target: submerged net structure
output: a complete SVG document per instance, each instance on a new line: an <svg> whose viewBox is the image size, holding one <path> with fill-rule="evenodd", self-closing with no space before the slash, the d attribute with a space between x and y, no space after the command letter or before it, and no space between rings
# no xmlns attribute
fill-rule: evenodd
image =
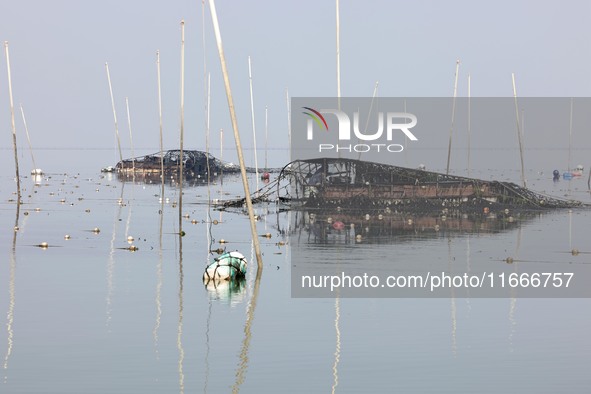
<svg viewBox="0 0 591 394"><path fill-rule="evenodd" d="M527 209L566 208L584 206L581 202L550 197L519 186L511 182L489 181L434 172L350 159L326 158L299 160L290 163L284 167L276 181L253 194L253 202L274 200L290 203L291 207L317 208L376 209L391 207L399 211L427 211L444 207L461 211L481 211L488 207L501 207ZM227 203L229 207L240 205L242 200Z"/></svg>

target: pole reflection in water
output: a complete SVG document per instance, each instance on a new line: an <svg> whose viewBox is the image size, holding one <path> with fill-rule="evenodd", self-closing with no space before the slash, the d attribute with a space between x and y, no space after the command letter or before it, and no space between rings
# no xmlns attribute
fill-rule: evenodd
<svg viewBox="0 0 591 394"><path fill-rule="evenodd" d="M6 324L7 336L7 348L3 363L4 375L4 383L7 383L8 377L8 370L9 360L12 353L14 341L13 342L14 335L13 326L14 320L15 298L16 255L16 242L19 225L20 208L20 204L17 200L16 207L16 215L12 245L10 256L9 269L9 281L8 285L9 299L9 307L7 313L7 320Z"/></svg>
<svg viewBox="0 0 591 394"><path fill-rule="evenodd" d="M164 193L162 193L160 199L161 205L159 215L159 246L157 270L157 280L155 301L156 313L155 325L153 331L154 344L156 356L159 360L158 336L161 320L162 311L161 298L161 294L163 278L163 227L164 205Z"/></svg>
<svg viewBox="0 0 591 394"><path fill-rule="evenodd" d="M340 361L341 340L340 337L340 299L337 293L337 297L335 299L335 321L336 343L336 347L334 355L335 359L334 358L334 363L332 368L333 374L333 378L334 378L331 392L334 394L338 385L338 365Z"/></svg>
<svg viewBox="0 0 591 394"><path fill-rule="evenodd" d="M239 357L240 361L236 374L236 379L234 384L232 387L232 393L238 393L240 390L240 386L243 384L248 366L248 359L249 347L252 334L252 329L259 291L261 275L261 271L257 270L252 297L248 305L246 314L247 316L244 328L244 338L242 342L242 346Z"/></svg>
<svg viewBox="0 0 591 394"><path fill-rule="evenodd" d="M107 285L106 308L106 326L109 327L112 316L111 317L112 309L112 300L114 288L113 283L113 278L115 262L114 258L115 248L115 242L117 231L117 225L120 219L123 205L124 187L125 183L122 182L120 197L118 201L118 208L117 213L114 219L111 242L110 243L110 248L109 257L107 265Z"/></svg>
<svg viewBox="0 0 591 394"><path fill-rule="evenodd" d="M184 351L182 343L183 317L183 266L182 243L182 236L179 236L179 315L178 319L177 340L177 347L179 354L178 366L179 380L179 384L180 394L184 393L184 374L183 369L184 355Z"/></svg>

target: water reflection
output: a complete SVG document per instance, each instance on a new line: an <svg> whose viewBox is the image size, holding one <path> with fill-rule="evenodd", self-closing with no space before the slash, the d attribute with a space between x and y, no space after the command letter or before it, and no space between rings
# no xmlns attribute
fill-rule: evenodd
<svg viewBox="0 0 591 394"><path fill-rule="evenodd" d="M361 241L385 243L403 239L435 238L463 234L496 233L518 228L523 221L535 217L537 213L522 213L514 217L506 213L492 214L466 214L436 213L426 214L422 216L399 213L367 214L342 212L338 210L322 210L311 212L306 211L296 212L295 219L290 225L290 232L302 235L302 231L308 235L308 241L312 243L353 243Z"/></svg>
<svg viewBox="0 0 591 394"><path fill-rule="evenodd" d="M16 213L15 224L13 230L12 248L10 253L9 268L9 280L8 285L9 301L9 305L7 313L7 320L6 324L7 336L7 350L4 359L3 368L5 372L4 377L4 383L7 383L8 378L7 369L8 371L9 360L12 354L14 333L13 327L14 321L15 299L16 294L15 289L16 263L16 246L17 234L19 229L20 205L17 200L16 207Z"/></svg>
<svg viewBox="0 0 591 394"><path fill-rule="evenodd" d="M244 327L244 337L239 357L240 361L235 375L236 377L234 385L232 387L232 393L238 393L242 384L243 384L248 366L249 356L249 348L252 335L252 328L259 292L261 275L261 271L257 271L255 279L252 297L248 306L246 314L246 321Z"/></svg>
<svg viewBox="0 0 591 394"><path fill-rule="evenodd" d="M123 183L128 183L159 184L163 182L166 186L173 187L178 187L180 182L180 177L175 174L167 174L163 177L160 176L160 172L143 172L127 173L119 172L115 174L119 181ZM183 187L208 186L208 181L207 176L203 176L198 174L185 173L182 178L183 183ZM210 177L210 184L216 183L221 177L213 174Z"/></svg>
<svg viewBox="0 0 591 394"><path fill-rule="evenodd" d="M217 301L234 306L244 301L246 286L246 278L239 278L232 280L228 280L212 279L203 281L211 301Z"/></svg>

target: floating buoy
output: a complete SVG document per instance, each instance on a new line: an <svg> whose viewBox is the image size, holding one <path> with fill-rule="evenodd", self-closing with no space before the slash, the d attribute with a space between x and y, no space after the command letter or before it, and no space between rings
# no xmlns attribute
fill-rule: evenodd
<svg viewBox="0 0 591 394"><path fill-rule="evenodd" d="M218 242L221 244L224 244L228 242L224 239L220 239Z"/></svg>
<svg viewBox="0 0 591 394"><path fill-rule="evenodd" d="M344 229L345 228L345 224L341 221L335 221L332 225L333 229L340 231Z"/></svg>
<svg viewBox="0 0 591 394"><path fill-rule="evenodd" d="M329 217L327 219L327 223L330 224L331 224L333 220L331 219L333 218Z"/></svg>
<svg viewBox="0 0 591 394"><path fill-rule="evenodd" d="M96 227L91 231L96 234L100 233L100 229L97 227Z"/></svg>
<svg viewBox="0 0 591 394"><path fill-rule="evenodd" d="M383 215L381 214L378 215L378 220L383 220Z"/></svg>
<svg viewBox="0 0 591 394"><path fill-rule="evenodd" d="M214 219L212 223L215 225L217 225L219 223L217 219Z"/></svg>
<svg viewBox="0 0 591 394"><path fill-rule="evenodd" d="M365 220L369 221L370 219L370 215L368 214L365 215Z"/></svg>
<svg viewBox="0 0 591 394"><path fill-rule="evenodd" d="M407 225L412 225L413 224L413 220L412 219L408 219L407 223L409 224Z"/></svg>
<svg viewBox="0 0 591 394"><path fill-rule="evenodd" d="M440 230L440 226L439 225L435 225L434 227L435 231L439 231Z"/></svg>
<svg viewBox="0 0 591 394"><path fill-rule="evenodd" d="M509 209L505 209L504 212L506 215L509 214L510 210L509 212Z"/></svg>
<svg viewBox="0 0 591 394"><path fill-rule="evenodd" d="M130 245L127 249L130 251L134 252L140 249L138 247L134 245Z"/></svg>
<svg viewBox="0 0 591 394"><path fill-rule="evenodd" d="M266 172L262 174L261 179L265 180L269 180L270 178L270 174L267 172Z"/></svg>
<svg viewBox="0 0 591 394"><path fill-rule="evenodd" d="M489 207L484 207L483 210L484 213L487 214L488 214L490 210Z"/></svg>
<svg viewBox="0 0 591 394"><path fill-rule="evenodd" d="M285 244L285 242L284 241L280 241L276 244L279 246L284 246Z"/></svg>
<svg viewBox="0 0 591 394"><path fill-rule="evenodd" d="M270 233L266 233L262 235L263 237L267 238L271 238L272 236L272 234Z"/></svg>
<svg viewBox="0 0 591 394"><path fill-rule="evenodd" d="M187 213L183 215L184 216L182 217L187 219L191 216Z"/></svg>
<svg viewBox="0 0 591 394"><path fill-rule="evenodd" d="M191 221L192 224L197 224L197 220L194 219L192 220Z"/></svg>
<svg viewBox="0 0 591 394"><path fill-rule="evenodd" d="M127 242L130 243L134 241L134 237L132 236L128 236L127 238Z"/></svg>
<svg viewBox="0 0 591 394"><path fill-rule="evenodd" d="M36 209L35 207L35 212L40 212L41 210L41 208L37 207Z"/></svg>
<svg viewBox="0 0 591 394"><path fill-rule="evenodd" d="M29 213L26 211L24 212L24 216L28 216Z"/></svg>
<svg viewBox="0 0 591 394"><path fill-rule="evenodd" d="M507 257L505 261L508 264L512 264L514 260L512 257Z"/></svg>
<svg viewBox="0 0 591 394"><path fill-rule="evenodd" d="M37 246L43 249L49 248L47 247L49 246L47 242L43 242Z"/></svg>
<svg viewBox="0 0 591 394"><path fill-rule="evenodd" d="M90 212L90 209L85 209L85 212L88 213Z"/></svg>
<svg viewBox="0 0 591 394"><path fill-rule="evenodd" d="M578 249L573 249L571 252L572 255L575 256L579 255L579 253L580 253Z"/></svg>
<svg viewBox="0 0 591 394"><path fill-rule="evenodd" d="M205 284L211 280L232 280L245 277L247 269L247 262L244 256L240 253L236 251L225 253L215 258L213 262L206 267L203 277Z"/></svg>
<svg viewBox="0 0 591 394"><path fill-rule="evenodd" d="M71 238L72 237L68 234L67 233L64 237L65 240L70 240Z"/></svg>
<svg viewBox="0 0 591 394"><path fill-rule="evenodd" d="M357 234L355 238L357 242L361 242L362 238L362 235L361 234Z"/></svg>
<svg viewBox="0 0 591 394"><path fill-rule="evenodd" d="M19 226L15 226L14 229L15 232L19 231Z"/></svg>

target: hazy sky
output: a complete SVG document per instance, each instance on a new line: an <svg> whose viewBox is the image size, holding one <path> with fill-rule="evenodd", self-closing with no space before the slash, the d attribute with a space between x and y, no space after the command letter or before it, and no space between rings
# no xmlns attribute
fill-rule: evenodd
<svg viewBox="0 0 591 394"><path fill-rule="evenodd" d="M186 21L185 148L204 148L204 58L211 77L211 146L219 147L219 129L224 128L224 146L234 147L209 8L205 14L205 53L202 44L202 1L177 0L172 2L128 0L124 1L26 0L6 3L0 13L0 40L9 42L14 98L17 109L17 132L23 148L25 139L18 106L22 102L34 147L61 148L116 148L116 141L104 62L109 62L123 148L130 148L124 97L129 97L136 154L158 151L159 132L157 107L156 50L161 52L165 148L177 147L180 121L180 20ZM458 94L467 95L467 74L471 74L473 96L512 96L511 73L516 73L518 96L590 96L591 84L591 2L576 0L520 0L480 1L456 0L340 1L342 96L372 96L375 81L379 81L379 96L452 96L456 58L461 60ZM252 56L254 94L259 148L264 146L264 106L269 108L269 147L287 148L286 87L291 96L336 96L335 23L335 1L216 1L244 147L252 147L247 56ZM3 129L0 148L10 148L11 142L5 56L0 63L0 124ZM271 165L281 165L286 160L279 154Z"/></svg>

